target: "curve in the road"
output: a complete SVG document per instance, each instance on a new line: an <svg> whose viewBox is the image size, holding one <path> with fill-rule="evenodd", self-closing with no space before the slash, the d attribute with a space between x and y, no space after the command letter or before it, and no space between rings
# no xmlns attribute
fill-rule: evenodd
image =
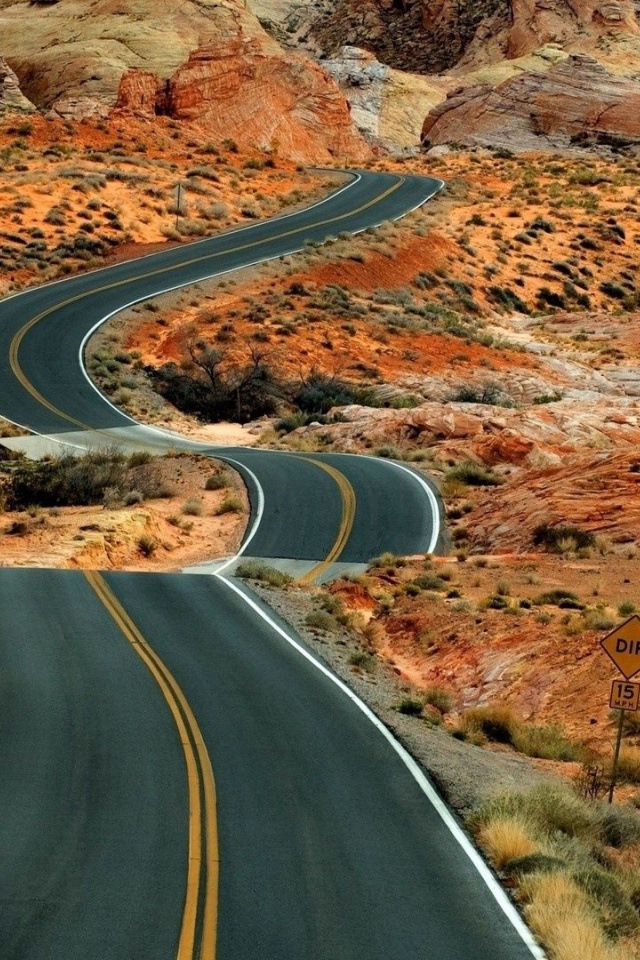
<svg viewBox="0 0 640 960"><path fill-rule="evenodd" d="M187 794L176 803L188 818L188 879L177 950L158 949L160 930L151 950L140 944L136 957L214 958L217 869L213 784L208 751L226 772L219 785L226 805L221 842L234 866L222 874L219 951L224 960L276 957L280 960L367 960L422 956L424 949L449 960L513 960L542 954L504 892L411 757L362 701L246 590L219 570L213 578L85 578L94 596L158 685L153 702L161 695L172 714L187 770ZM297 252L306 242L321 243L337 228L355 233L408 212L434 195L442 183L421 178L365 173L323 202L304 211L10 297L0 304L0 414L52 442L88 447L105 440L114 444L195 450L228 459L246 476L254 517L241 551L246 554L306 564L302 578L321 577L334 562L363 563L384 549L404 554L435 549L439 531L439 504L428 482L403 464L345 455L305 456L239 448L210 448L134 423L91 385L79 359L90 331L126 306L231 270ZM120 958L117 946L88 950L44 916L46 954L17 937L6 955L24 960L92 955ZM254 738L267 751L270 737L278 744L277 762L292 782L258 780L269 775L258 750L249 767L237 765ZM21 678L39 671L38 657L6 650L14 700L24 693ZM73 846L61 838L61 847L87 870L86 846L96 846L95 857L105 856L99 838L83 834ZM300 864L273 873L273 860L292 845L285 836L294 824ZM281 697L304 698L295 709L297 727L287 723L290 711L269 701L276 689ZM255 812L256 790L264 790L269 821ZM64 804L45 790L48 805L64 824ZM381 733L400 763L393 767L377 743ZM122 677L134 676L132 662L119 653ZM267 844L262 857L248 856L257 837ZM114 720L111 702L104 729L94 731L97 744ZM18 748L25 750L36 731L29 723ZM5 618L24 627L17 610L8 606ZM315 745L321 750L317 764L302 758ZM29 823L15 824L27 850ZM201 638L183 642L184 623ZM148 794L162 808L157 782ZM132 770L133 756L123 746L123 761ZM49 596L53 592L44 573L40 589ZM367 811L364 823L353 813L355 804ZM258 702L262 729L250 717ZM352 895L356 910L345 910L345 896ZM235 772L251 786L245 797ZM130 914L147 909L137 897ZM212 649L208 632L215 624L217 640ZM232 795L243 814L234 820ZM29 890L33 879L20 874L20 882ZM109 879L122 868L109 862ZM23 590L11 577L8 591ZM369 816L375 833L367 837ZM276 638L286 645L275 653ZM15 744L10 759L17 769ZM131 924L125 935L135 942Z"/></svg>
<svg viewBox="0 0 640 960"><path fill-rule="evenodd" d="M442 180L363 172L354 174L351 183L310 208L197 242L25 292L0 302L0 415L52 441L84 447L105 443L170 447L213 452L210 447L140 425L113 405L89 380L81 360L89 334L114 314L142 300L255 263L281 257L304 248L307 243L321 243L339 230L354 233L403 215L427 201L442 187ZM303 458L281 453L219 447L214 453L234 461L243 470L255 499L260 496L250 476L254 475L264 498L261 525L254 538L254 556L292 563L294 572L307 578L326 575L334 563L365 563L384 549L406 554L433 550L440 531L440 515L433 493L425 499L426 482L416 473L404 473L373 458ZM406 506L404 521L399 516L399 502Z"/></svg>

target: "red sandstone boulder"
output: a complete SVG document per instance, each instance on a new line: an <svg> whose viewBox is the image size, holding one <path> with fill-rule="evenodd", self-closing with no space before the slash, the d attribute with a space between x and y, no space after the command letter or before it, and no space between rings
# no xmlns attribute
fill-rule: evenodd
<svg viewBox="0 0 640 960"><path fill-rule="evenodd" d="M121 81L115 110L143 115L165 114L174 118L203 122L214 138L231 138L244 148L253 147L282 155L300 162L325 162L335 159L361 161L370 157L370 150L352 122L348 105L335 83L319 66L301 55L274 53L257 39L238 36L232 41L211 43L195 51L165 83L152 73L139 70L128 71Z"/></svg>
<svg viewBox="0 0 640 960"><path fill-rule="evenodd" d="M514 150L540 149L565 146L573 139L588 137L618 138L640 142L640 84L637 79L614 75L590 57L576 54L544 73L526 73L510 79L493 89L487 86L460 88L453 92L427 116L422 129L423 144L430 146L454 142L466 145L506 146Z"/></svg>

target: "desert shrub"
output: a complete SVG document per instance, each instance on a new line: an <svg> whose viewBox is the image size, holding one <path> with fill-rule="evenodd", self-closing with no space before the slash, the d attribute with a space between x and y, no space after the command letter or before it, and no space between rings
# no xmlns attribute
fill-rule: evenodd
<svg viewBox="0 0 640 960"><path fill-rule="evenodd" d="M147 451L136 451L129 456L128 461L128 465L133 468L145 465L151 462L153 458L152 454Z"/></svg>
<svg viewBox="0 0 640 960"><path fill-rule="evenodd" d="M599 803L593 807L593 818L599 835L603 842L618 849L640 843L640 813L633 806L614 805Z"/></svg>
<svg viewBox="0 0 640 960"><path fill-rule="evenodd" d="M201 340L187 343L187 356L182 367L170 362L158 368L148 367L147 371L156 390L167 400L182 411L193 414L209 422L228 420L244 423L261 416L275 414L283 396L283 387L262 355L255 351L248 362L242 366L227 362L225 353Z"/></svg>
<svg viewBox="0 0 640 960"><path fill-rule="evenodd" d="M487 706L469 709L462 716L462 727L464 731L478 730L489 740L502 743L512 744L517 727L518 721L512 710L507 707L497 706Z"/></svg>
<svg viewBox="0 0 640 960"><path fill-rule="evenodd" d="M229 484L229 478L227 474L223 472L219 473L213 474L206 479L204 488L208 491L212 491L226 488Z"/></svg>
<svg viewBox="0 0 640 960"><path fill-rule="evenodd" d="M530 310L527 304L509 287L489 286L487 289L487 296L490 301L497 306L508 310L517 311L525 314L529 314Z"/></svg>
<svg viewBox="0 0 640 960"><path fill-rule="evenodd" d="M138 540L138 549L145 557L149 557L154 553L158 546L157 542L153 536L146 534L142 534Z"/></svg>
<svg viewBox="0 0 640 960"><path fill-rule="evenodd" d="M511 817L495 818L484 824L479 828L477 837L480 844L488 853L496 868L501 869L510 861L532 855L537 852L537 843L532 837L534 830L531 823L522 817L512 816Z"/></svg>
<svg viewBox="0 0 640 960"><path fill-rule="evenodd" d="M459 402L493 405L512 406L512 402L498 383L492 382L487 382L481 385L473 385L469 384L460 386L451 396L451 400Z"/></svg>
<svg viewBox="0 0 640 960"><path fill-rule="evenodd" d="M424 702L434 707L442 713L446 713L450 711L453 705L453 698L451 692L440 687L430 687L425 691L424 698Z"/></svg>
<svg viewBox="0 0 640 960"><path fill-rule="evenodd" d="M369 671L373 667L375 658L370 654L363 651L357 651L349 655L349 661L350 665L364 669Z"/></svg>
<svg viewBox="0 0 640 960"><path fill-rule="evenodd" d="M485 469L473 461L466 461L453 468L446 474L445 481L456 481L471 486L496 486L502 483L502 479L490 470Z"/></svg>
<svg viewBox="0 0 640 960"><path fill-rule="evenodd" d="M546 591L534 598L533 603L537 605L554 605L562 608L575 609L581 609L584 605L580 603L579 599L575 593L563 588L556 588L550 591Z"/></svg>
<svg viewBox="0 0 640 960"><path fill-rule="evenodd" d="M371 390L351 384L334 377L314 372L305 380L293 394L291 398L293 404L304 413L313 414L326 414L332 407L359 404L366 406L380 406Z"/></svg>
<svg viewBox="0 0 640 960"><path fill-rule="evenodd" d="M12 472L7 491L7 505L9 509L23 509L30 506L52 507L57 506L82 506L103 503L106 489L122 496L126 489L128 480L126 458L116 451L91 451L80 457L67 454L53 460L21 465Z"/></svg>
<svg viewBox="0 0 640 960"><path fill-rule="evenodd" d="M550 837L561 834L567 837L587 837L593 834L593 825L591 807L568 788L563 785L549 784L543 783L526 792L512 792L500 794L485 801L475 810L470 820L472 829L496 817L513 816L525 817L535 824L541 836Z"/></svg>
<svg viewBox="0 0 640 960"><path fill-rule="evenodd" d="M11 522L6 531L7 534L13 536L24 536L28 534L30 529L28 522L19 520L16 520Z"/></svg>
<svg viewBox="0 0 640 960"><path fill-rule="evenodd" d="M397 709L401 714L409 716L418 716L422 714L424 705L422 700L410 697L404 697L398 704Z"/></svg>
<svg viewBox="0 0 640 960"><path fill-rule="evenodd" d="M434 574L420 574L414 578L413 583L421 590L426 590L441 591L445 589L446 585L444 580L440 577Z"/></svg>
<svg viewBox="0 0 640 960"><path fill-rule="evenodd" d="M190 498L182 505L181 511L184 515L193 516L201 516L203 512L203 506L202 501L194 498Z"/></svg>
<svg viewBox="0 0 640 960"><path fill-rule="evenodd" d="M636 612L636 606L633 602L629 601L622 601L618 606L618 612L620 616L629 616Z"/></svg>
<svg viewBox="0 0 640 960"><path fill-rule="evenodd" d="M310 628L324 632L331 632L337 628L337 622L335 616L324 610L317 610L309 613L305 618L305 624Z"/></svg>
<svg viewBox="0 0 640 960"><path fill-rule="evenodd" d="M638 927L640 921L622 885L616 877L610 872L596 865L586 870L578 871L573 874L573 880L587 895L592 906L596 908L600 923L607 934L612 935L619 935L631 933Z"/></svg>
<svg viewBox="0 0 640 960"><path fill-rule="evenodd" d="M288 585L293 582L293 577L286 573L257 560L248 560L240 562L235 571L235 575L240 578L245 579L250 579L265 583L271 586L278 587L283 587Z"/></svg>
<svg viewBox="0 0 640 960"><path fill-rule="evenodd" d="M559 858L542 853L532 853L514 857L504 864L504 870L512 876L523 876L531 873L544 872L550 872L564 868L564 861Z"/></svg>
<svg viewBox="0 0 640 960"><path fill-rule="evenodd" d="M620 779L629 783L640 784L640 748L634 747L623 747L620 752L619 761L618 774Z"/></svg>
<svg viewBox="0 0 640 960"><path fill-rule="evenodd" d="M241 499L236 496L227 496L217 508L215 512L216 516L224 515L230 513L240 513L244 512L244 505Z"/></svg>
<svg viewBox="0 0 640 960"><path fill-rule="evenodd" d="M582 760L584 756L584 747L568 739L561 725L552 724L548 725L521 725L514 731L513 745L518 751L532 757L565 762Z"/></svg>
<svg viewBox="0 0 640 960"><path fill-rule="evenodd" d="M554 526L545 523L537 526L533 533L533 541L535 545L544 547L548 550L561 553L560 546L563 542L572 541L577 549L593 547L597 541L594 534L572 525L562 524Z"/></svg>

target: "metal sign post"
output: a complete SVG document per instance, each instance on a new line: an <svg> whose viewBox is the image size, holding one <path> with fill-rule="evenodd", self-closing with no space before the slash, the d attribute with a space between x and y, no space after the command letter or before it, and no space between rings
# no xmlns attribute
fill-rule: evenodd
<svg viewBox="0 0 640 960"><path fill-rule="evenodd" d="M613 763L611 780L607 802L612 803L618 773L619 759L625 712L638 710L640 703L640 684L624 681L614 680L611 687L610 706L619 711L619 716Z"/></svg>

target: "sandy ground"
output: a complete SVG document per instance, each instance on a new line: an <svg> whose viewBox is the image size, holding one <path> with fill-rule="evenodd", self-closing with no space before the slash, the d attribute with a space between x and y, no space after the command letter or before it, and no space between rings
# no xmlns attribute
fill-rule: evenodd
<svg viewBox="0 0 640 960"><path fill-rule="evenodd" d="M243 483L235 472L209 459L181 455L156 461L163 488L163 498L144 501L128 507L69 507L6 512L0 516L0 566L161 571L176 571L186 566L233 554L239 546L248 520L248 500ZM226 477L228 486L217 490L205 490L206 479L218 473ZM222 503L230 497L239 500L239 510L221 515L216 514Z"/></svg>

